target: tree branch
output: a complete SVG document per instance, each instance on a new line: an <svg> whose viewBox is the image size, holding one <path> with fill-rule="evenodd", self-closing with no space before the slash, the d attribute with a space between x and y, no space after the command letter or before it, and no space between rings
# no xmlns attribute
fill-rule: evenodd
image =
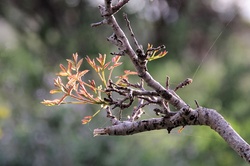
<svg viewBox="0 0 250 166"><path fill-rule="evenodd" d="M250 147L248 143L243 140L231 126L216 110L205 108L200 107L194 110L187 107L184 107L174 115L170 117L154 118L145 120L137 121L124 121L116 125L111 126L101 129L94 129L94 136L105 135L130 135L138 133L143 132L154 130L167 129L170 134L172 129L180 126L193 125L205 125L216 131L229 145L232 149L236 151L239 155L247 161L250 162Z"/></svg>
<svg viewBox="0 0 250 166"><path fill-rule="evenodd" d="M144 120L136 121L137 117L124 121L119 121L112 115L110 109L107 113L109 118L111 118L112 126L101 129L94 129L94 136L105 135L129 135L152 130L167 129L170 134L172 129L179 126L194 125L205 125L216 131L240 156L250 163L250 147L248 143L244 141L223 117L218 112L214 111L216 110L200 107L196 101L197 108L195 109L190 108L176 93L177 90L191 83L192 79L187 79L179 85L173 90L169 88L169 79L167 76L166 87L164 87L151 76L147 69L147 54L138 43L133 32L129 20L125 14L124 17L131 35L136 46L136 51L132 48L127 37L115 19L114 14L122 8L129 0L123 0L114 6L110 5L112 0L105 0L105 6L99 6L100 12L104 19L104 20L99 23L91 24L95 26L107 24L113 29L113 35L107 39L117 46L120 51L118 54L122 55L127 54L132 62L139 76L148 86L152 88L154 92L150 91L135 91L126 89L115 91L118 93L132 92L138 95L137 97L144 100L148 99L147 103L155 103L147 98L151 94L156 96L161 99L158 105L162 108L154 111L157 113L163 113L163 117ZM168 103L175 107L178 111L174 112L169 111ZM110 95L108 100L112 100ZM136 110L133 115L137 114ZM143 94L145 96L138 97ZM126 95L128 99L129 98L127 93ZM141 111L137 113L140 115ZM162 48L160 47L156 49Z"/></svg>

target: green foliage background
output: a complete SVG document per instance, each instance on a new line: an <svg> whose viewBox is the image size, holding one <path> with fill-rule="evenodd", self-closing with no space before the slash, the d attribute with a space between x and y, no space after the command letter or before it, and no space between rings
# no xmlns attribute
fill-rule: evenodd
<svg viewBox="0 0 250 166"><path fill-rule="evenodd" d="M0 2L0 126L0 165L76 165L144 165L181 165L205 165L247 165L213 130L201 126L187 127L180 134L176 130L169 134L165 131L155 131L124 137L93 137L92 133L93 129L110 125L103 111L87 125L82 125L81 120L84 116L93 114L98 108L86 105L71 105L55 107L47 107L40 104L43 99L51 99L49 91L53 86L54 73L59 71L58 65L65 62L65 58L71 58L72 53L78 52L81 57L87 55L94 57L101 53L109 53L115 51L115 47L106 42L106 38L112 33L109 26L103 26L91 29L90 24L101 20L97 6L93 1L67 0L63 1L51 0L24 1L11 0L4 2ZM250 86L249 23L240 16L240 9L235 6L223 11L219 11L206 1L170 1L161 0L147 1L138 1L130 0L132 4L123 9L128 15L139 42L146 47L149 42L155 46L165 44L169 53L164 59L154 61L149 63L149 71L163 85L167 75L171 77L172 88L187 77L193 78L193 84L179 91L179 95L194 108L194 98L203 106L216 109L225 117L246 141L250 142L250 104ZM120 74L124 69L133 70L132 64L126 63L128 59L123 57L124 65L115 73ZM127 33L127 29L122 19L122 10L117 16L118 21ZM150 118L154 116L149 108L143 118ZM214 45L212 45L221 32L223 32Z"/></svg>

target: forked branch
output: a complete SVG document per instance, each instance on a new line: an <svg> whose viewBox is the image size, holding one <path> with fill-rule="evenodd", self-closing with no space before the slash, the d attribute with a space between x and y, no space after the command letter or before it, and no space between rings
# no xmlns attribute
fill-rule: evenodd
<svg viewBox="0 0 250 166"><path fill-rule="evenodd" d="M108 87L110 91L118 93L125 96L125 99L130 101L127 106L129 107L132 103L134 98L138 98L140 103L133 112L131 117L124 121L120 121L112 115L110 108L108 106L107 116L112 120L112 126L100 129L94 129L94 136L103 135L129 135L151 130L167 129L170 134L172 129L179 126L194 125L205 125L216 131L240 156L250 163L250 147L248 143L244 141L223 117L219 113L214 110L200 107L196 101L197 108L195 109L190 108L176 93L177 90L191 83L192 79L187 79L176 87L174 90L170 89L169 84L169 77L167 77L166 86L165 88L151 76L147 69L148 54L153 51L162 49L163 47L152 48L145 51L138 43L133 32L129 20L125 14L124 17L136 48L134 51L127 37L117 22L114 16L129 0L122 0L118 3L113 5L111 0L105 0L105 6L99 6L100 12L104 19L100 23L91 24L94 26L105 24L109 25L113 29L113 34L107 39L117 46L119 51L118 55L128 55L140 78L145 82L148 87L152 88L152 91L147 91L143 88L135 90L128 83L127 88L123 88L116 85ZM148 104L155 104L160 107L155 109L156 114L162 115L163 117L144 120L136 121L140 116L142 114L141 107ZM177 109L175 112L171 112L168 107L169 103ZM111 95L110 94L109 100L115 103ZM118 103L122 105L123 103ZM110 102L111 106L112 102Z"/></svg>

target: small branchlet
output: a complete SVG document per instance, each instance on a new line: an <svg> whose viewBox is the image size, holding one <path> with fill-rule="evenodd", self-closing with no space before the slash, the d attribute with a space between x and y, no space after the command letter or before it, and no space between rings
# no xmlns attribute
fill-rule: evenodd
<svg viewBox="0 0 250 166"><path fill-rule="evenodd" d="M129 2L129 0L120 0L116 5L112 6L112 10L113 14L117 13L125 4Z"/></svg>
<svg viewBox="0 0 250 166"><path fill-rule="evenodd" d="M165 100L162 101L162 107L163 105L165 115L168 115L171 111L170 110L169 103Z"/></svg>
<svg viewBox="0 0 250 166"><path fill-rule="evenodd" d="M173 90L176 91L181 88L182 88L192 83L192 79L190 78L188 78L182 82L176 86L177 87Z"/></svg>
<svg viewBox="0 0 250 166"><path fill-rule="evenodd" d="M142 108L150 103L145 103L143 99L140 99L139 103L138 101L138 106L134 108L132 113L131 118L129 115L128 120L133 121L134 121L140 118L142 114L144 114L145 113L143 109Z"/></svg>
<svg viewBox="0 0 250 166"><path fill-rule="evenodd" d="M200 108L200 106L197 100L194 100L197 108Z"/></svg>
<svg viewBox="0 0 250 166"><path fill-rule="evenodd" d="M143 47L141 44L140 46L135 36L131 26L130 23L129 18L128 20L127 14L124 13L123 15L125 20L127 24L127 26L129 30L134 43L136 47L136 52L138 59L138 65L145 71L147 71L147 56L144 51L143 48Z"/></svg>
<svg viewBox="0 0 250 166"><path fill-rule="evenodd" d="M142 51L142 46L138 44L138 42L135 36L133 31L129 20L126 13L123 14L125 20L127 24L127 26L129 30L134 43L137 49L141 49Z"/></svg>
<svg viewBox="0 0 250 166"><path fill-rule="evenodd" d="M169 81L170 83L170 77L168 75L166 78L166 82L165 86L167 90L169 89L170 85Z"/></svg>
<svg viewBox="0 0 250 166"><path fill-rule="evenodd" d="M118 107L121 109L127 108L130 107L134 100L134 98L132 94L132 89L131 89L127 87L122 87L117 85L113 83L110 83L110 84L106 90L104 91L110 94L109 95L107 99L106 97L104 100L109 102L110 105L113 105L113 108L111 109L114 109ZM111 92L115 92L122 96L124 96L125 97L121 99L117 98L115 101L112 97L111 94Z"/></svg>
<svg viewBox="0 0 250 166"><path fill-rule="evenodd" d="M122 78L121 83L125 84L130 87L132 87L143 90L144 91L145 90L143 86L144 86L142 78L140 82L141 83L135 83L137 84L130 83L127 79L123 79Z"/></svg>
<svg viewBox="0 0 250 166"><path fill-rule="evenodd" d="M159 115L164 114L164 111L158 108L154 108L153 110L157 116L161 116Z"/></svg>
<svg viewBox="0 0 250 166"><path fill-rule="evenodd" d="M107 106L106 110L107 114L107 118L110 118L112 125L118 125L120 122L112 113L109 106L108 108Z"/></svg>
<svg viewBox="0 0 250 166"><path fill-rule="evenodd" d="M160 99L158 99L159 95L157 92L153 91L146 91L143 87L142 81L140 84L133 84L128 81L129 80L123 79L121 82L123 83L122 86L116 84L111 81L112 80L109 81L107 89L105 91L108 95L108 97L103 99L105 100L104 101L109 103L109 105L113 105L114 106L113 109L118 107L121 109L127 108L131 106L134 101L135 96L140 102L140 100L144 101L144 100L150 103L160 104ZM124 97L120 99L116 97L116 99L113 99L112 94L114 92L120 95L120 96L124 96ZM142 103L139 105L143 105L143 107L146 106ZM132 89L132 87L136 88L138 89Z"/></svg>
<svg viewBox="0 0 250 166"><path fill-rule="evenodd" d="M107 24L107 20L105 19L101 21L96 23L92 23L91 26L91 27L95 27L105 24Z"/></svg>

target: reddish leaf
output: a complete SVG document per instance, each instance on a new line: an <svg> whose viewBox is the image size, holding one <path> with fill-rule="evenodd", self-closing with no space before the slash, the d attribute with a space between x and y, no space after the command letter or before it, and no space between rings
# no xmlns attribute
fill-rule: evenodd
<svg viewBox="0 0 250 166"><path fill-rule="evenodd" d="M69 62L67 63L71 63L73 66L74 62L72 60L68 59L65 59Z"/></svg>
<svg viewBox="0 0 250 166"><path fill-rule="evenodd" d="M60 100L58 99L54 99L56 100L45 100L42 102L41 103L47 106L51 106L58 105L58 104Z"/></svg>
<svg viewBox="0 0 250 166"><path fill-rule="evenodd" d="M133 71L127 70L126 70L123 72L127 75L137 75L138 73Z"/></svg>
<svg viewBox="0 0 250 166"><path fill-rule="evenodd" d="M83 61L83 59L80 59L78 63L76 65L76 70L78 71Z"/></svg>
<svg viewBox="0 0 250 166"><path fill-rule="evenodd" d="M86 124L90 122L92 120L92 116L85 116L82 120L82 124Z"/></svg>
<svg viewBox="0 0 250 166"><path fill-rule="evenodd" d="M103 69L105 69L109 66L110 62L106 63L103 67Z"/></svg>
<svg viewBox="0 0 250 166"><path fill-rule="evenodd" d="M65 66L61 64L59 65L62 71L65 72L68 70L64 67Z"/></svg>
<svg viewBox="0 0 250 166"><path fill-rule="evenodd" d="M85 70L81 71L78 75L79 78L80 76L80 78L85 75L85 74L89 72L89 70Z"/></svg>
<svg viewBox="0 0 250 166"><path fill-rule="evenodd" d="M54 89L49 91L51 92L49 93L53 94L57 93L62 92L61 89Z"/></svg>
<svg viewBox="0 0 250 166"><path fill-rule="evenodd" d="M58 76L68 76L68 73L66 72L60 71L62 72L57 73Z"/></svg>
<svg viewBox="0 0 250 166"><path fill-rule="evenodd" d="M73 54L73 59L75 63L76 64L78 57L78 53L74 53L76 54Z"/></svg>
<svg viewBox="0 0 250 166"><path fill-rule="evenodd" d="M71 73L72 68L73 70L72 63L68 61L68 65L67 72L68 74L72 74Z"/></svg>
<svg viewBox="0 0 250 166"><path fill-rule="evenodd" d="M102 66L104 66L106 59L106 54L102 55L103 54L99 54L99 58L96 58L97 60L101 65Z"/></svg>
<svg viewBox="0 0 250 166"><path fill-rule="evenodd" d="M96 92L96 85L94 80L88 80L91 86L90 87L92 91Z"/></svg>
<svg viewBox="0 0 250 166"><path fill-rule="evenodd" d="M100 67L96 65L94 60L91 60L88 56L85 58L86 60L93 69L97 72L101 71L100 70Z"/></svg>
<svg viewBox="0 0 250 166"><path fill-rule="evenodd" d="M123 62L119 62L119 61L121 57L122 56L116 56L112 58L113 65L108 68L108 70L110 70L121 65L122 63Z"/></svg>
<svg viewBox="0 0 250 166"><path fill-rule="evenodd" d="M63 84L61 78L59 76L55 79L54 80L54 85L57 87L61 87Z"/></svg>
<svg viewBox="0 0 250 166"><path fill-rule="evenodd" d="M119 59L120 60L121 56L117 56L119 55L115 56L112 58L112 62L114 63L118 63ZM120 63L121 63L122 62L120 62Z"/></svg>

